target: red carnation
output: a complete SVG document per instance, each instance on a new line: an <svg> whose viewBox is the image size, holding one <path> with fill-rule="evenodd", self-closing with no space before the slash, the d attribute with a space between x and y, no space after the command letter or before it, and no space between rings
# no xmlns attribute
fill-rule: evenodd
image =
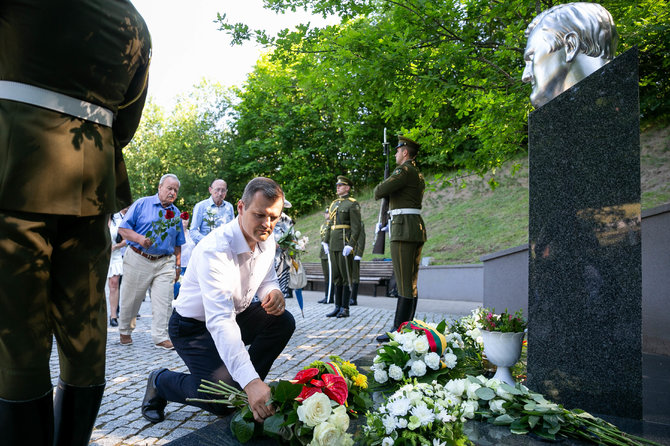
<svg viewBox="0 0 670 446"><path fill-rule="evenodd" d="M188 220L189 218L190 217L188 212L187 211L183 211L180 216L181 219L184 220Z"/></svg>
<svg viewBox="0 0 670 446"><path fill-rule="evenodd" d="M174 211L167 209L165 215L165 219L167 220L171 219L175 216Z"/></svg>
<svg viewBox="0 0 670 446"><path fill-rule="evenodd" d="M291 383L296 384L304 384L308 382L313 378L318 375L320 369L316 368L310 368L299 371L293 379L294 380L290 380Z"/></svg>

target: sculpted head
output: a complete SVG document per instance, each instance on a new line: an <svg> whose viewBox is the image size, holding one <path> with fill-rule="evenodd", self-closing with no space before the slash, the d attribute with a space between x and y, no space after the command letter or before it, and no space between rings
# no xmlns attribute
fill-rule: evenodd
<svg viewBox="0 0 670 446"><path fill-rule="evenodd" d="M522 82L530 82L532 86L531 103L538 108L612 60L615 54L618 37L612 17L606 9L595 3L569 3L555 6L539 14L529 25L526 30L527 43L524 55L526 65L522 77Z"/></svg>

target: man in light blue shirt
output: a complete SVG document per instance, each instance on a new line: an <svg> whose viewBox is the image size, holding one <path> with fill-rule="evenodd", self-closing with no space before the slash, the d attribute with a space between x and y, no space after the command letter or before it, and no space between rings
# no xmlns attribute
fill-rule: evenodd
<svg viewBox="0 0 670 446"><path fill-rule="evenodd" d="M224 200L227 193L227 185L225 181L221 179L216 179L210 185L209 190L211 197L196 204L193 211L192 223L190 229L190 234L193 241L196 245L209 233L214 229L233 220L234 218L234 212L232 204Z"/></svg>
<svg viewBox="0 0 670 446"><path fill-rule="evenodd" d="M157 195L140 198L130 207L119 227L119 232L126 241L129 247L124 258L124 276L121 285L121 300L119 322L120 344L125 345L132 345L131 334L135 327L134 319L149 288L151 291L152 317L151 336L156 347L170 350L174 349L167 331L168 321L172 310L173 288L174 281L178 279L181 271L181 245L186 243L179 209L174 205L180 186L178 178L170 173L161 177Z"/></svg>

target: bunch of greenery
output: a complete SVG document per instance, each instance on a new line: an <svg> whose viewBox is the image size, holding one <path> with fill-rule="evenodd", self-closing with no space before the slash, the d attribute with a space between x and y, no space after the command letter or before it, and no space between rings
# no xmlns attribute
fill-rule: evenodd
<svg viewBox="0 0 670 446"><path fill-rule="evenodd" d="M479 315L479 323L483 330L489 331L518 333L524 331L527 326L527 321L523 318L521 309L512 314L508 313L507 308L502 314L496 314L495 309L481 308Z"/></svg>

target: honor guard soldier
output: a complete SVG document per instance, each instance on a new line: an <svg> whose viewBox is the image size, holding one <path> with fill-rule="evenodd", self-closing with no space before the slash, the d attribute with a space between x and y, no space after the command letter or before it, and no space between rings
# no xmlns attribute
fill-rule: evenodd
<svg viewBox="0 0 670 446"><path fill-rule="evenodd" d="M374 197L378 200L384 197L389 197L389 238L394 272L397 283L398 294L393 330L397 329L402 322L412 320L415 314L418 296L417 289L417 279L422 248L427 238L424 221L421 216L422 199L425 187L425 181L414 160L420 147L418 143L404 136L399 136L399 142L396 148L395 158L397 166L391 175L374 189ZM390 339L386 333L377 337L378 342L386 342ZM385 229L377 227L376 232Z"/></svg>
<svg viewBox="0 0 670 446"><path fill-rule="evenodd" d="M349 302L353 285L353 257L360 235L363 229L359 204L354 198L350 197L350 191L353 186L352 181L344 176L338 176L336 186L338 198L332 202L329 208L329 223L325 238L328 242L323 245L330 258L332 269L332 279L335 286L335 309L326 317L349 317Z"/></svg>

